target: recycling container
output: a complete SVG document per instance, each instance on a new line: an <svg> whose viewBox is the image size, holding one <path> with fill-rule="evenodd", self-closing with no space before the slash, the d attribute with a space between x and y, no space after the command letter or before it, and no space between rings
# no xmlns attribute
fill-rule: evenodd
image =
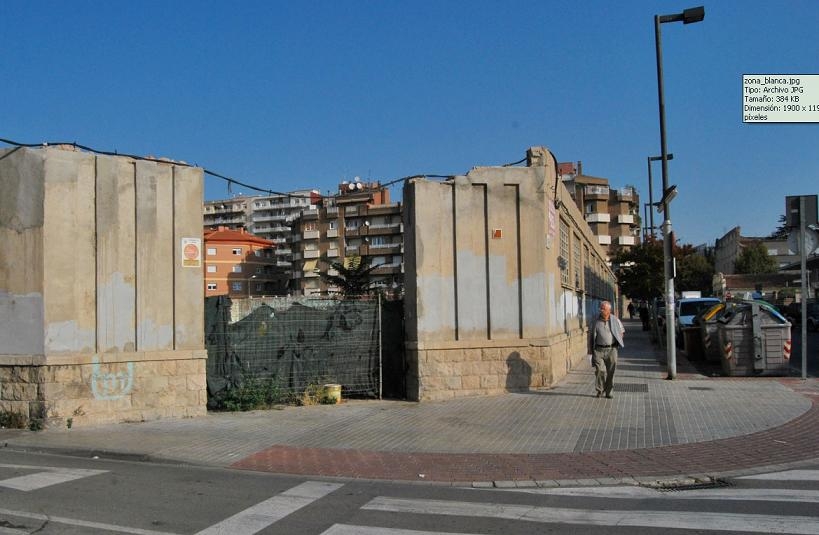
<svg viewBox="0 0 819 535"><path fill-rule="evenodd" d="M703 350L703 355L705 360L710 363L719 364L722 357L718 340L718 335L717 330L718 320L722 315L726 308L725 303L720 303L710 308L701 315L697 321L700 331L701 343Z"/></svg>
<svg viewBox="0 0 819 535"><path fill-rule="evenodd" d="M733 376L767 375L776 376L789 376L789 361L791 349L791 324L770 305L756 302L743 302L729 309L717 320L717 328L721 357L721 364L724 375Z"/></svg>

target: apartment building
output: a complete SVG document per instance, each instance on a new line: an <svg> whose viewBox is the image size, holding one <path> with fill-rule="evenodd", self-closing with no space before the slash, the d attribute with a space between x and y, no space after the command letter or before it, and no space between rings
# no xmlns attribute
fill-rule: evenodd
<svg viewBox="0 0 819 535"><path fill-rule="evenodd" d="M617 189L611 187L608 179L590 176L582 174L582 162L562 163L558 165L560 175L575 204L582 212L586 221L599 243L605 249L609 261L618 248L630 248L640 243L640 218L639 214L640 204L639 196L634 186L627 186Z"/></svg>
<svg viewBox="0 0 819 535"><path fill-rule="evenodd" d="M273 242L251 234L243 228L233 229L222 226L204 232L205 257L204 262L205 297L227 295L233 298L246 298L258 296L285 295L288 293L289 278L285 270L278 266Z"/></svg>
<svg viewBox="0 0 819 535"><path fill-rule="evenodd" d="M315 205L321 198L319 191L312 189L305 189L282 194L257 195L251 196L241 195L228 199L204 202L204 228L213 228L220 226L235 230L243 228L254 235L271 241L274 245L275 265L289 279L293 277L292 263L293 259L291 244L293 233L290 225L300 215L301 211Z"/></svg>
<svg viewBox="0 0 819 535"><path fill-rule="evenodd" d="M316 206L303 210L301 216L294 224L294 288L296 292L311 295L334 293L339 289L331 286L321 279L321 274L338 275L331 265L359 256L369 261L372 266L379 266L370 273L375 287L383 288L386 292L399 292L403 286L403 233L401 203L390 203L389 191L377 182L369 183L356 181L340 183L337 195L325 198Z"/></svg>

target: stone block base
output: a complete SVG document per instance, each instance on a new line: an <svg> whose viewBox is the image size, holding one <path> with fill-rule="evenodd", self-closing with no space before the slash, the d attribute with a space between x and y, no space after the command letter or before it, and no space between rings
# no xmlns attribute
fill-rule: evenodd
<svg viewBox="0 0 819 535"><path fill-rule="evenodd" d="M204 351L173 351L174 352L36 357L0 356L0 413L13 413L47 427L88 425L140 421L166 418L202 416L206 414L206 355Z"/></svg>
<svg viewBox="0 0 819 535"><path fill-rule="evenodd" d="M494 395L509 392L523 392L536 388L550 387L566 376L568 372L583 363L587 351L586 332L579 329L569 335L562 334L549 339L485 341L478 345L474 342L455 342L423 347L408 347L407 352L409 368L407 375L407 398L417 401L444 400L467 396Z"/></svg>

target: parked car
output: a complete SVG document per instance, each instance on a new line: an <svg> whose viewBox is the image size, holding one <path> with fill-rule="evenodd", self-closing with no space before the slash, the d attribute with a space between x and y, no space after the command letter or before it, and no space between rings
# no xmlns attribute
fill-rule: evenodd
<svg viewBox="0 0 819 535"><path fill-rule="evenodd" d="M815 330L819 331L819 302L813 301L807 301L806 321L808 330ZM783 311L786 318L794 324L801 324L802 316L802 304L795 302L786 306Z"/></svg>
<svg viewBox="0 0 819 535"><path fill-rule="evenodd" d="M682 330L686 328L694 326L694 318L699 314L709 309L715 305L721 302L719 298L708 297L702 298L684 298L675 302L675 319L676 317L675 329L679 339L682 335Z"/></svg>

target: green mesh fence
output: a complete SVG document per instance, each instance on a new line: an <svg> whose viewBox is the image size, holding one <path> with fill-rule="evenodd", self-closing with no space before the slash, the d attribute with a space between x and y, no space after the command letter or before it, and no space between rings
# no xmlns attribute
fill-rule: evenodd
<svg viewBox="0 0 819 535"><path fill-rule="evenodd" d="M379 334L379 300L341 300L274 298L231 301L227 296L206 298L205 315L205 340L208 353L207 370L208 389L211 400L218 399L231 389L240 388L249 381L264 382L282 393L297 397L308 389L330 383L341 384L344 397L381 397L381 358Z"/></svg>

